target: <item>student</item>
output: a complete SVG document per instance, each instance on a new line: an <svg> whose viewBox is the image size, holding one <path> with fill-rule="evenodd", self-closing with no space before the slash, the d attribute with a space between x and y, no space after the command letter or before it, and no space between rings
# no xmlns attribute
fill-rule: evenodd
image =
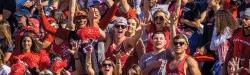
<svg viewBox="0 0 250 75"><path fill-rule="evenodd" d="M167 62L166 71L167 72L166 75L190 75L188 74L195 75L201 75L201 73L199 69L197 61L188 55L185 53L187 52L185 52L188 47L188 40L186 36L184 35L178 35L173 38L174 48L173 53L174 51L174 59Z"/></svg>
<svg viewBox="0 0 250 75"><path fill-rule="evenodd" d="M140 68L142 69L143 75L164 75L166 71L165 71L164 67L165 69L165 60L169 60L172 59L172 55L170 50L165 48L165 46L167 43L165 37L166 39L165 33L160 31L155 31L157 32L154 32L152 36L153 48L154 51L144 54L140 60L139 63Z"/></svg>
<svg viewBox="0 0 250 75"><path fill-rule="evenodd" d="M230 40L230 49L228 53L227 52L226 62L224 66L225 69L223 70L228 71L225 73L228 73L230 75L238 75L236 74L243 75L248 75L250 74L249 61L250 44L249 45L250 41L250 8L246 8L248 9L244 12L243 21L243 28L236 29Z"/></svg>

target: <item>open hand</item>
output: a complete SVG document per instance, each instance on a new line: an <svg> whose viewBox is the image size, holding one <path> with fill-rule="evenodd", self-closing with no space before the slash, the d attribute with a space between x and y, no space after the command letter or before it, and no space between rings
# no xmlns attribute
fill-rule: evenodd
<svg viewBox="0 0 250 75"><path fill-rule="evenodd" d="M234 75L240 72L240 71L244 68L239 66L240 58L236 57L232 58L228 63L227 70L229 74Z"/></svg>

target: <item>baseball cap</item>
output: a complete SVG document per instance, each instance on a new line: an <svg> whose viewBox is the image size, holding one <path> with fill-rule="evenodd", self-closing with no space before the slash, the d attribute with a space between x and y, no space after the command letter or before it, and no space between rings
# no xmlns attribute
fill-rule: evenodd
<svg viewBox="0 0 250 75"><path fill-rule="evenodd" d="M122 25L127 26L128 25L127 22L126 18L122 17L118 17L114 20L113 24L116 25Z"/></svg>

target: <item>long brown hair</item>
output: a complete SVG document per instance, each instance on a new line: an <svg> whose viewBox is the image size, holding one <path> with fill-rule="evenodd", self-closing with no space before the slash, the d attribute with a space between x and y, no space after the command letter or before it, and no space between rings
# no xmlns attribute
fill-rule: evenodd
<svg viewBox="0 0 250 75"><path fill-rule="evenodd" d="M228 27L232 30L233 30L237 29L237 25L238 25L236 20L235 20L230 12L226 10L220 10L216 12L215 15L215 25L217 33L217 35L225 34L224 33L224 29L225 31L226 27Z"/></svg>
<svg viewBox="0 0 250 75"><path fill-rule="evenodd" d="M29 32L25 32L21 39L20 44L19 42L20 46L19 44L21 52L24 52L23 48L24 49L22 45L22 41L23 41L25 37L30 37L32 41L31 49L29 49L33 52L38 53L42 47L42 45L38 42L39 41L35 39L35 34L31 32L27 31Z"/></svg>
<svg viewBox="0 0 250 75"><path fill-rule="evenodd" d="M12 41L10 28L9 23L5 21L1 21L0 24L0 34L2 34L3 38L7 44L12 45Z"/></svg>

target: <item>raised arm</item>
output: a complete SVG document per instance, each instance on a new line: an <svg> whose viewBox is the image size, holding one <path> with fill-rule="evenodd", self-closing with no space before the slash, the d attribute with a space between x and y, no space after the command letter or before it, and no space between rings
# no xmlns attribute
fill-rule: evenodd
<svg viewBox="0 0 250 75"><path fill-rule="evenodd" d="M136 44L140 38L142 33L142 30L140 24L136 31L135 35L128 39L128 45L133 47L137 45Z"/></svg>
<svg viewBox="0 0 250 75"><path fill-rule="evenodd" d="M130 6L127 1L128 0L121 0L121 4L124 10L124 12L128 12L131 7Z"/></svg>
<svg viewBox="0 0 250 75"><path fill-rule="evenodd" d="M85 65L86 63L86 68L88 75L95 75L95 72L92 66L91 56L92 54L92 50L90 50L90 51L86 53L86 61Z"/></svg>
<svg viewBox="0 0 250 75"><path fill-rule="evenodd" d="M73 23L74 15L76 10L76 6L77 2L76 4L77 0L70 0L69 5L70 14L68 20L68 22L70 26L72 29L73 30L75 30L75 24Z"/></svg>
<svg viewBox="0 0 250 75"><path fill-rule="evenodd" d="M100 27L102 30L106 29L106 28L108 24L109 23L110 23L112 19L115 15L118 10L118 7L120 3L119 2L115 2L111 8L112 9L109 9L102 19L101 19L99 23L98 23Z"/></svg>
<svg viewBox="0 0 250 75"><path fill-rule="evenodd" d="M68 36L70 32L71 31L64 29L59 29L61 28L57 29L55 28L50 25L48 20L42 8L41 4L39 4L38 3L37 8L39 12L42 25L45 30L46 31L52 34L65 40L66 39L70 36Z"/></svg>

